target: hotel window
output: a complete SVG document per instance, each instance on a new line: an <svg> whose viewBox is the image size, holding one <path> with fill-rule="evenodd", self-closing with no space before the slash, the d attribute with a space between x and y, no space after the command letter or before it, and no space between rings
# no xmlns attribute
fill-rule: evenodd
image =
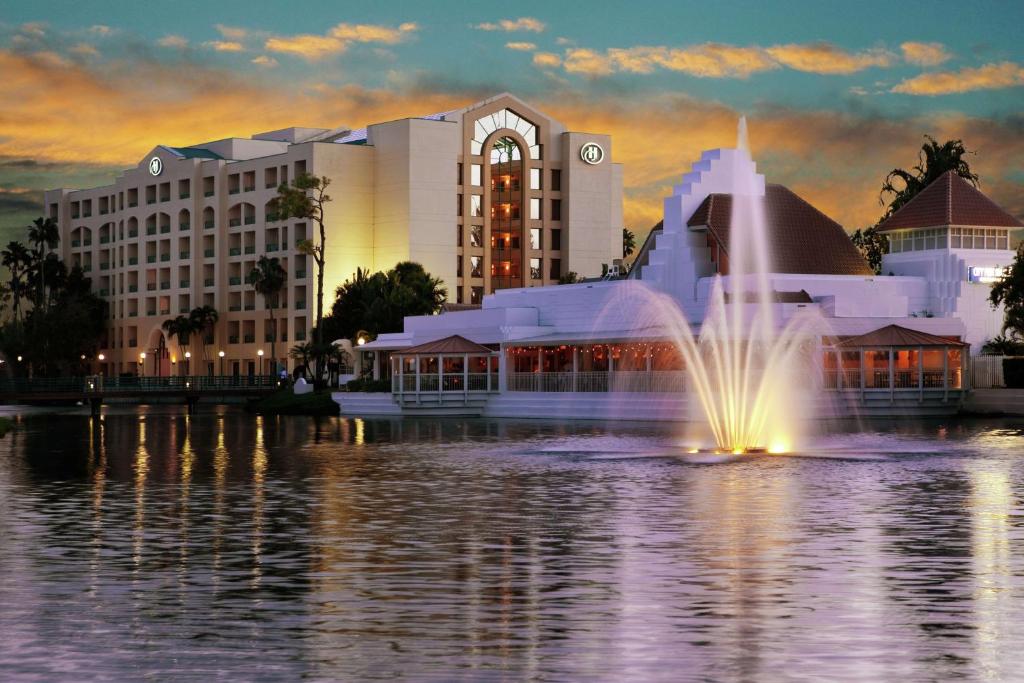
<svg viewBox="0 0 1024 683"><path fill-rule="evenodd" d="M471 271L470 273L471 277L478 278L482 277L482 256L471 256L470 259Z"/></svg>
<svg viewBox="0 0 1024 683"><path fill-rule="evenodd" d="M536 228L532 228L530 231L530 248L536 250L541 250L541 233L540 229Z"/></svg>
<svg viewBox="0 0 1024 683"><path fill-rule="evenodd" d="M537 220L541 220L541 198L530 198L530 219Z"/></svg>
<svg viewBox="0 0 1024 683"><path fill-rule="evenodd" d="M556 221L561 221L561 199L551 199L551 212L550 216L551 220Z"/></svg>
<svg viewBox="0 0 1024 683"><path fill-rule="evenodd" d="M456 257L457 259L457 277L463 277L463 257L460 255Z"/></svg>
<svg viewBox="0 0 1024 683"><path fill-rule="evenodd" d="M542 174L542 170L539 168L530 168L530 190L542 190L542 184L541 180Z"/></svg>
<svg viewBox="0 0 1024 683"><path fill-rule="evenodd" d="M461 185L464 184L463 177L463 172L464 170L462 161L457 164L457 185Z"/></svg>
<svg viewBox="0 0 1024 683"><path fill-rule="evenodd" d="M456 291L456 303L461 304L463 303L463 290L460 286Z"/></svg>
<svg viewBox="0 0 1024 683"><path fill-rule="evenodd" d="M561 275L561 259L554 258L549 260L550 266L550 273L549 275L550 279L556 281L560 279Z"/></svg>
<svg viewBox="0 0 1024 683"><path fill-rule="evenodd" d="M462 248L463 244L463 226L457 224L456 228L457 232L457 246Z"/></svg>
<svg viewBox="0 0 1024 683"><path fill-rule="evenodd" d="M542 259L538 258L530 258L530 270L532 279L543 279L542 270Z"/></svg>
<svg viewBox="0 0 1024 683"><path fill-rule="evenodd" d="M555 250L561 250L561 229L552 229L551 234L550 249Z"/></svg>
<svg viewBox="0 0 1024 683"><path fill-rule="evenodd" d="M295 161L294 168L294 177L297 178L302 175L306 173L306 160Z"/></svg>
<svg viewBox="0 0 1024 683"><path fill-rule="evenodd" d="M482 199L482 195L471 195L470 199L471 201L471 210L470 215L474 217L483 217Z"/></svg>
<svg viewBox="0 0 1024 683"><path fill-rule="evenodd" d="M483 226L477 225L472 225L470 228L470 247L483 247Z"/></svg>
<svg viewBox="0 0 1024 683"><path fill-rule="evenodd" d="M458 193L457 198L457 216L463 216L463 195Z"/></svg>
<svg viewBox="0 0 1024 683"><path fill-rule="evenodd" d="M483 293L483 287L471 287L471 298L470 303L478 305L482 303Z"/></svg>
<svg viewBox="0 0 1024 683"><path fill-rule="evenodd" d="M553 191L561 191L561 170L557 169L553 169L551 172L551 185L550 189Z"/></svg>
<svg viewBox="0 0 1024 683"><path fill-rule="evenodd" d="M478 164L471 164L471 180L470 184L473 186L478 187L482 185L482 165Z"/></svg>

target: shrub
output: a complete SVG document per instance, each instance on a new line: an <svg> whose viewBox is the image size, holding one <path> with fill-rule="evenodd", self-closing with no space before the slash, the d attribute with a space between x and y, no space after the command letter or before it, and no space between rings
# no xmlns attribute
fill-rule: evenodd
<svg viewBox="0 0 1024 683"><path fill-rule="evenodd" d="M345 386L346 390L352 392L391 392L391 379L386 379L374 380L368 377L363 378L359 378L349 381Z"/></svg>
<svg viewBox="0 0 1024 683"><path fill-rule="evenodd" d="M1003 363L1004 383L1007 388L1024 388L1024 358L1004 358Z"/></svg>

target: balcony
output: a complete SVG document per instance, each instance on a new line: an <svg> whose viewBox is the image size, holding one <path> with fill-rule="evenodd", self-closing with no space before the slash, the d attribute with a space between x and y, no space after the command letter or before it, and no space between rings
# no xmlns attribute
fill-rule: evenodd
<svg viewBox="0 0 1024 683"><path fill-rule="evenodd" d="M130 238L134 238L138 236L138 232L139 231L135 230L133 231L129 231L128 233L128 237Z"/></svg>
<svg viewBox="0 0 1024 683"><path fill-rule="evenodd" d="M128 286L128 292L131 293L136 293L138 290L138 286L137 284L133 284Z"/></svg>
<svg viewBox="0 0 1024 683"><path fill-rule="evenodd" d="M280 245L276 244L267 244L265 248L265 251L269 253L278 251Z"/></svg>
<svg viewBox="0 0 1024 683"><path fill-rule="evenodd" d="M188 259L190 256L190 252L186 250L187 251L180 251L179 254L179 258L182 259Z"/></svg>
<svg viewBox="0 0 1024 683"><path fill-rule="evenodd" d="M188 222L183 222L179 223L179 230L184 231L189 231L190 229L190 223Z"/></svg>
<svg viewBox="0 0 1024 683"><path fill-rule="evenodd" d="M99 265L99 269L102 270L109 270L110 266L109 262L101 262Z"/></svg>
<svg viewBox="0 0 1024 683"><path fill-rule="evenodd" d="M83 246L91 246L93 241L89 238L87 238L83 240Z"/></svg>
<svg viewBox="0 0 1024 683"><path fill-rule="evenodd" d="M241 219L239 218L232 218L230 219L229 220L229 227L237 227L241 225Z"/></svg>
<svg viewBox="0 0 1024 683"><path fill-rule="evenodd" d="M255 310L255 304L253 303L249 303L244 306L244 310L248 311L252 311Z"/></svg>
<svg viewBox="0 0 1024 683"><path fill-rule="evenodd" d="M250 192L255 191L255 185L250 185L252 186L247 186L243 187L243 191L246 192Z"/></svg>
<svg viewBox="0 0 1024 683"><path fill-rule="evenodd" d="M156 255L150 255L146 257L146 262L151 264L156 262Z"/></svg>
<svg viewBox="0 0 1024 683"><path fill-rule="evenodd" d="M229 311L232 312L237 312L241 311L241 306L237 304L233 305L229 305Z"/></svg>
<svg viewBox="0 0 1024 683"><path fill-rule="evenodd" d="M91 272L92 268L91 269L91 265L85 264L87 265L82 266L82 271L86 273Z"/></svg>
<svg viewBox="0 0 1024 683"><path fill-rule="evenodd" d="M151 282L146 284L147 291L156 291L157 287L157 285L155 282Z"/></svg>
<svg viewBox="0 0 1024 683"><path fill-rule="evenodd" d="M98 290L98 294L100 297L104 297L109 295L109 290L104 288L102 288Z"/></svg>
<svg viewBox="0 0 1024 683"><path fill-rule="evenodd" d="M255 217L246 217L244 220L244 224L247 225L252 225L256 223Z"/></svg>
<svg viewBox="0 0 1024 683"><path fill-rule="evenodd" d="M160 261L162 262L166 262L170 261L170 254L160 254Z"/></svg>
<svg viewBox="0 0 1024 683"><path fill-rule="evenodd" d="M294 308L298 310L303 310L306 308L306 304L305 300L301 300L295 302Z"/></svg>
<svg viewBox="0 0 1024 683"><path fill-rule="evenodd" d="M111 241L109 236L105 236L104 237L100 237L99 242L102 246L102 244L107 244Z"/></svg>
<svg viewBox="0 0 1024 683"><path fill-rule="evenodd" d="M230 335L228 339L228 343L231 344L238 344L239 342L239 336L237 335Z"/></svg>
<svg viewBox="0 0 1024 683"><path fill-rule="evenodd" d="M188 288L190 285L190 280L188 279L181 279L179 282L179 287L182 288Z"/></svg>
<svg viewBox="0 0 1024 683"><path fill-rule="evenodd" d="M215 283L215 279L213 278L207 278L205 279L204 280L204 287L213 287Z"/></svg>
<svg viewBox="0 0 1024 683"><path fill-rule="evenodd" d="M81 240L72 240L71 244L72 248L76 248L81 246Z"/></svg>
<svg viewBox="0 0 1024 683"><path fill-rule="evenodd" d="M229 249L229 256L237 256L241 255L241 249L238 247L233 247Z"/></svg>
<svg viewBox="0 0 1024 683"><path fill-rule="evenodd" d="M147 198L146 202L148 206L149 205L152 205L156 203L157 203L155 198Z"/></svg>
<svg viewBox="0 0 1024 683"><path fill-rule="evenodd" d="M129 201L127 206L130 208L134 208L138 206L138 201Z"/></svg>
<svg viewBox="0 0 1024 683"><path fill-rule="evenodd" d="M213 229L215 226L215 221L213 220L206 220L208 221L204 221L204 228L207 229Z"/></svg>
<svg viewBox="0 0 1024 683"><path fill-rule="evenodd" d="M244 253L248 255L250 254L254 254L255 252L255 246L248 246L244 247Z"/></svg>
<svg viewBox="0 0 1024 683"><path fill-rule="evenodd" d="M229 195L235 195L240 193L240 189L238 188L232 188L234 189L229 189Z"/></svg>
<svg viewBox="0 0 1024 683"><path fill-rule="evenodd" d="M168 290L171 288L171 284L169 281L165 281L160 283L160 289L163 290Z"/></svg>
<svg viewBox="0 0 1024 683"><path fill-rule="evenodd" d="M150 226L146 228L146 235L155 235L157 231L156 226Z"/></svg>
<svg viewBox="0 0 1024 683"><path fill-rule="evenodd" d="M242 337L244 338L243 339L244 343L254 343L255 341L255 334L247 334Z"/></svg>
<svg viewBox="0 0 1024 683"><path fill-rule="evenodd" d="M156 314L156 309L147 309L147 311L146 315L149 316L155 316Z"/></svg>
<svg viewBox="0 0 1024 683"><path fill-rule="evenodd" d="M163 234L167 234L171 232L171 228L170 225L164 225L160 227L160 233Z"/></svg>
<svg viewBox="0 0 1024 683"><path fill-rule="evenodd" d="M307 271L303 269L304 270L296 270L295 273L295 278L298 279L305 279L307 276Z"/></svg>
<svg viewBox="0 0 1024 683"><path fill-rule="evenodd" d="M241 284L241 277L235 276L229 278L229 285L234 286L242 285Z"/></svg>
<svg viewBox="0 0 1024 683"><path fill-rule="evenodd" d="M206 198L213 197L215 194L215 190L206 190L204 193L204 197L208 197Z"/></svg>
<svg viewBox="0 0 1024 683"><path fill-rule="evenodd" d="M138 257L129 257L128 260L128 265L133 266L138 264Z"/></svg>
<svg viewBox="0 0 1024 683"><path fill-rule="evenodd" d="M179 193L179 199L186 199L190 198L190 192L183 192Z"/></svg>
<svg viewBox="0 0 1024 683"><path fill-rule="evenodd" d="M278 187L279 186L275 183L271 183L269 182L265 184L265 189L274 189Z"/></svg>

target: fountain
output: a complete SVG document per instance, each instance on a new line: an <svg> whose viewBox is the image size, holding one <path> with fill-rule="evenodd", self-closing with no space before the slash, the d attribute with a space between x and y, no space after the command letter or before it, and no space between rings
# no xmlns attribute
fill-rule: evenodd
<svg viewBox="0 0 1024 683"><path fill-rule="evenodd" d="M699 333L695 334L676 297L640 282L628 282L613 302L620 314L631 317L631 329L662 328L675 343L685 362L691 419L705 427L701 436L714 441L713 451L721 453L786 452L792 449L806 416L802 414L808 391L798 386L811 362L807 351L821 331L822 318L815 312L799 312L784 322L776 319L776 296L769 277L772 260L764 204L764 187L755 173L735 171L731 180L731 218L728 245L728 275L714 274ZM750 158L745 119L740 118L736 154L749 166Z"/></svg>

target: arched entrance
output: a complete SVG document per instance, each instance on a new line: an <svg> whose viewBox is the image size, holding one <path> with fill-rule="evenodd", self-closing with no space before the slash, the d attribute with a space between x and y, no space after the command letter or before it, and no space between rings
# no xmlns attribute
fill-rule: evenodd
<svg viewBox="0 0 1024 683"><path fill-rule="evenodd" d="M157 327L151 332L147 346L145 350L146 356L142 370L144 375L160 377L170 377L171 373L171 355L166 338L161 328Z"/></svg>

